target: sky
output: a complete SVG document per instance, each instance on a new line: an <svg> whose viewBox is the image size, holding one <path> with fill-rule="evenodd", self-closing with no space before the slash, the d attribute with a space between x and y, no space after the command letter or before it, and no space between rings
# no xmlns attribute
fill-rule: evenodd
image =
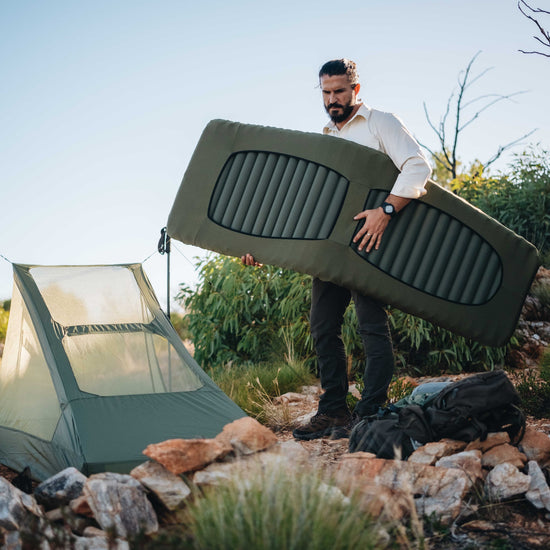
<svg viewBox="0 0 550 550"><path fill-rule="evenodd" d="M50 265L142 263L163 307L167 298L166 257L157 253L157 244L190 157L206 124L215 118L307 131L320 131L326 120L316 79L320 66L329 59L348 57L357 62L362 86L360 96L369 106L397 114L420 142L437 151L438 139L427 123L424 105L437 125L461 72L478 52L472 75L483 75L467 90L468 100L487 95L521 93L488 109L462 133L458 151L463 163L489 159L499 147L537 129L530 138L497 161L494 171L505 170L516 153L532 142L550 150L550 58L518 52L537 48L535 25L519 13L516 0L367 0L360 2L234 0L230 2L213 0L117 0L0 0L0 255L0 301L12 296L12 263ZM171 253L171 305L180 283L193 287L198 283L197 260L208 252L176 241ZM531 5L550 10L550 0L533 0ZM477 102L465 114L473 114L484 102ZM541 16L541 22L550 28L550 16Z"/></svg>

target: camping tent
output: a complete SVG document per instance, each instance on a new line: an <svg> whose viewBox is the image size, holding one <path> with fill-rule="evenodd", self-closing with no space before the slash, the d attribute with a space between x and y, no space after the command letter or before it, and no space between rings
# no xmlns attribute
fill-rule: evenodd
<svg viewBox="0 0 550 550"><path fill-rule="evenodd" d="M34 479L42 480L69 466L74 466L87 474L102 471L126 472L146 459L141 453L148 444L174 438L215 437L225 424L243 416L244 412L225 395L202 370L186 350L179 337L161 309L140 264L93 266L50 266L14 265L14 286L6 344L0 370L0 462L18 471L29 465Z"/></svg>

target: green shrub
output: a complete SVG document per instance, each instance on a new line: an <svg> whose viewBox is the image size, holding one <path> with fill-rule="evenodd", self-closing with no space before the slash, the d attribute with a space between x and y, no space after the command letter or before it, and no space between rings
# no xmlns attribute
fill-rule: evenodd
<svg viewBox="0 0 550 550"><path fill-rule="evenodd" d="M515 385L516 389L521 397L521 408L526 414L531 415L537 418L548 418L550 415L550 382L531 373L523 375Z"/></svg>
<svg viewBox="0 0 550 550"><path fill-rule="evenodd" d="M293 350L297 357L307 359L312 357L312 347L309 329L309 298L311 281L310 277L292 271L269 266L258 268L243 266L238 259L214 255L198 262L199 274L199 288L195 291L183 285L177 297L188 311L189 327L195 346L195 359L205 367L219 366L228 363L260 362L281 358L288 350L288 343L292 342Z"/></svg>
<svg viewBox="0 0 550 550"><path fill-rule="evenodd" d="M6 338L8 322L9 318L9 311L7 311L2 308L0 308L0 343L4 343Z"/></svg>
<svg viewBox="0 0 550 550"><path fill-rule="evenodd" d="M503 363L508 346L496 347L484 346L473 340L460 336L420 318L402 312L396 309L391 309L390 316L394 345L394 351L398 361L405 370L411 369L417 373L427 375L440 373L442 370L455 373L466 371L490 370Z"/></svg>
<svg viewBox="0 0 550 550"><path fill-rule="evenodd" d="M532 146L522 153L517 155L505 175L491 178L476 176L458 179L453 182L453 190L458 194L491 216L535 245L541 254L543 261L547 266L550 250L550 152Z"/></svg>
<svg viewBox="0 0 550 550"><path fill-rule="evenodd" d="M174 328L178 334L181 340L187 340L191 338L191 334L189 328L189 320L187 316L178 313L172 312L170 315L170 320Z"/></svg>
<svg viewBox="0 0 550 550"><path fill-rule="evenodd" d="M225 365L210 370L209 374L215 382L233 401L249 414L259 420L269 424L269 405L272 398L291 391L299 391L303 385L312 384L313 376L305 363L300 362L286 363L280 362L249 365Z"/></svg>
<svg viewBox="0 0 550 550"><path fill-rule="evenodd" d="M237 548L253 550L271 550L290 549L311 550L378 549L392 546L389 539L375 521L367 516L354 497L350 502L337 490L324 482L319 474L310 466L305 470L298 467L288 468L287 463L265 467L248 468L226 484L205 491L204 495L187 506L187 519L186 523L195 550L221 550Z"/></svg>
<svg viewBox="0 0 550 550"><path fill-rule="evenodd" d="M197 291L181 285L178 297L188 312L189 331L195 346L195 358L205 368L234 364L259 363L293 357L311 366L315 361L309 324L311 281L309 276L271 266L260 268L244 267L238 259L214 255L198 263L200 279ZM406 370L411 369L417 373L428 374L438 373L443 369L453 372L491 369L503 362L507 348L490 348L454 334L419 318L392 308L389 313L397 362ZM362 374L365 357L361 339L357 331L357 320L354 307L351 303L345 313L342 336L348 358L352 377Z"/></svg>

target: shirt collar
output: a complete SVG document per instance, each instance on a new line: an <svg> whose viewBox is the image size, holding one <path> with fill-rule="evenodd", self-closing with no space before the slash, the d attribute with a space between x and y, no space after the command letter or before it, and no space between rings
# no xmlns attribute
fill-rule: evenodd
<svg viewBox="0 0 550 550"><path fill-rule="evenodd" d="M335 124L331 119L323 128L323 133L326 134L331 133L340 132L350 125L356 118L360 117L366 120L369 118L371 110L372 109L365 104L361 103L359 108L351 119L346 122L346 124L339 131Z"/></svg>

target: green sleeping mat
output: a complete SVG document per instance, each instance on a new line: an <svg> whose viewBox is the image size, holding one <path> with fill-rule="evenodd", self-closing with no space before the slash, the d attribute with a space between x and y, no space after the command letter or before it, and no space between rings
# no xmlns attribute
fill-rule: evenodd
<svg viewBox="0 0 550 550"><path fill-rule="evenodd" d="M184 176L168 219L167 229L170 236L185 243L235 256L251 253L258 261L292 269L365 293L395 307L487 345L502 346L513 333L526 295L539 264L539 257L535 247L470 204L432 182L427 183L427 195L411 203L390 222L378 251L359 252L352 239L361 226L352 218L361 210L380 206L392 187L399 172L387 155L349 141L324 135L214 120L204 130Z"/></svg>

